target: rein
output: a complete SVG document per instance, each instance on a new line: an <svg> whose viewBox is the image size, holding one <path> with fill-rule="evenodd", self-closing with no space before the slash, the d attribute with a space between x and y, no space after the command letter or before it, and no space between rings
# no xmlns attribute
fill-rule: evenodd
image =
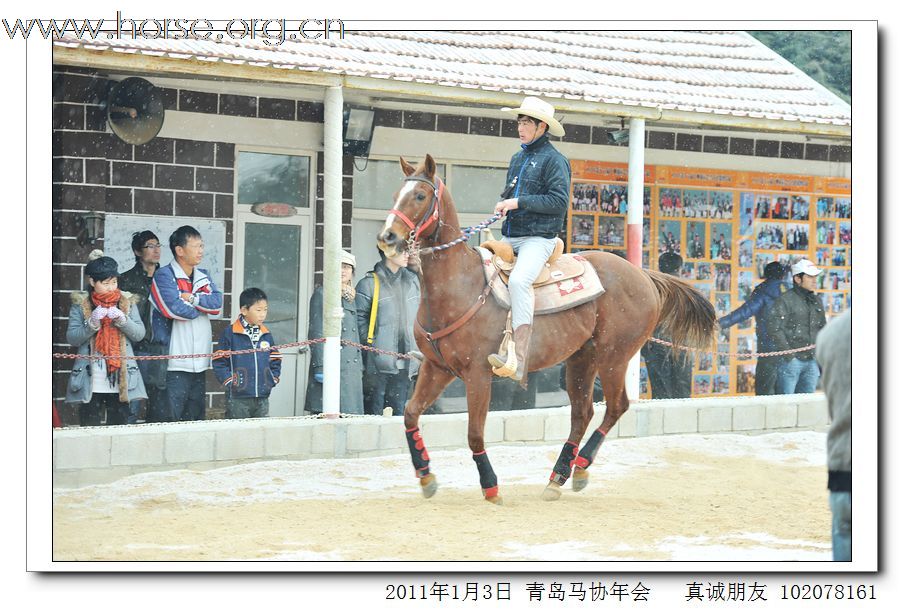
<svg viewBox="0 0 904 612"><path fill-rule="evenodd" d="M427 184L434 190L434 198L417 225L406 215L399 210L391 209L389 213L397 216L410 230L408 238L408 251L411 255L428 254L439 251L445 250L468 240L472 234L483 229L502 218L503 213L497 213L478 224L461 230L461 236L445 244L422 248L417 247L421 234L434 223L439 222L434 232L435 234L442 222L439 212L439 206L444 190L444 184L438 176L436 184L423 177L407 177L405 181L415 181Z"/></svg>

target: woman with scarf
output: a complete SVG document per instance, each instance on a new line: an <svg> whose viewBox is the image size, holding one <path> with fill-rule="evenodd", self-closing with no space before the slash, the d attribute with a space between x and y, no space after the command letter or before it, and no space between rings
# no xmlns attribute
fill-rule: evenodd
<svg viewBox="0 0 904 612"><path fill-rule="evenodd" d="M342 344L340 352L340 412L344 414L364 414L363 387L363 360L360 348ZM353 279L356 262L354 255L345 251L341 251L341 285L343 316L340 340L347 340L361 344L362 340L359 333ZM311 358L305 406L305 410L312 414L322 414L323 392L323 369L324 349L322 343L311 345ZM317 285L310 300L308 339L323 338L323 287Z"/></svg>
<svg viewBox="0 0 904 612"><path fill-rule="evenodd" d="M66 340L78 349L79 358L75 361L66 392L66 403L79 404L79 425L84 426L126 424L129 414L129 401L148 398L135 360L125 358L134 355L132 344L145 338L146 330L135 305L140 298L118 289L118 266L114 259L104 256L102 251L96 250L90 254L85 270L90 288L88 292L73 292ZM104 358L88 359L88 355L102 355Z"/></svg>

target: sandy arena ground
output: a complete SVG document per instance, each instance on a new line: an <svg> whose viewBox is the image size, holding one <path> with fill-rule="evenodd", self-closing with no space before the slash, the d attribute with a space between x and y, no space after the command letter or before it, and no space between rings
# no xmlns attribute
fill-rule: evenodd
<svg viewBox="0 0 904 612"><path fill-rule="evenodd" d="M430 500L422 498L407 454L363 459L260 462L202 472L180 470L136 475L111 484L54 491L53 541L54 561L213 561L217 560L370 561L459 560L463 561L752 560L810 561L831 559L830 514L827 505L824 433L799 432L748 436L727 434L666 436L606 441L591 471L590 486L578 494L568 484L559 502L544 502L540 498L560 446L496 446L487 450L498 475L504 506L484 503L469 450L431 452L431 466L440 483L439 492Z"/></svg>

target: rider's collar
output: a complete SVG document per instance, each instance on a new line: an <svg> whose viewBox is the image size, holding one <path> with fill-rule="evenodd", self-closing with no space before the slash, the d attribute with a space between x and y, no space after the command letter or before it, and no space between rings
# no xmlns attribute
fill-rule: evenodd
<svg viewBox="0 0 904 612"><path fill-rule="evenodd" d="M544 132L543 134L535 139L529 143L522 143L521 148L525 151L532 151L548 141L549 137L547 133Z"/></svg>

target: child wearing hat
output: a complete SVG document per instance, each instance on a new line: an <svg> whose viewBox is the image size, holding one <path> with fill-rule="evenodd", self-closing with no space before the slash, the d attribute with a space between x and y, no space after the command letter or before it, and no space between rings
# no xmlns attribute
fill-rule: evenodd
<svg viewBox="0 0 904 612"><path fill-rule="evenodd" d="M75 360L68 384L65 402L79 405L79 422L80 426L126 424L129 414L129 401L148 398L136 361L127 357L134 356L132 344L145 338L146 330L136 307L139 297L118 288L118 266L114 259L104 256L102 251L96 250L90 254L85 270L90 288L87 292L73 292L67 331L67 341L78 349L79 358ZM98 359L89 359L88 355L103 355Z"/></svg>
<svg viewBox="0 0 904 612"><path fill-rule="evenodd" d="M225 328L219 339L218 348L213 357L213 371L219 382L225 386L227 395L226 418L256 418L269 416L269 396L273 388L278 382L281 371L282 355L275 349L228 355L223 352L253 349L266 349L276 344L270 331L264 324L268 311L268 300L266 294L259 288L247 288L240 295L240 314L231 327Z"/></svg>

